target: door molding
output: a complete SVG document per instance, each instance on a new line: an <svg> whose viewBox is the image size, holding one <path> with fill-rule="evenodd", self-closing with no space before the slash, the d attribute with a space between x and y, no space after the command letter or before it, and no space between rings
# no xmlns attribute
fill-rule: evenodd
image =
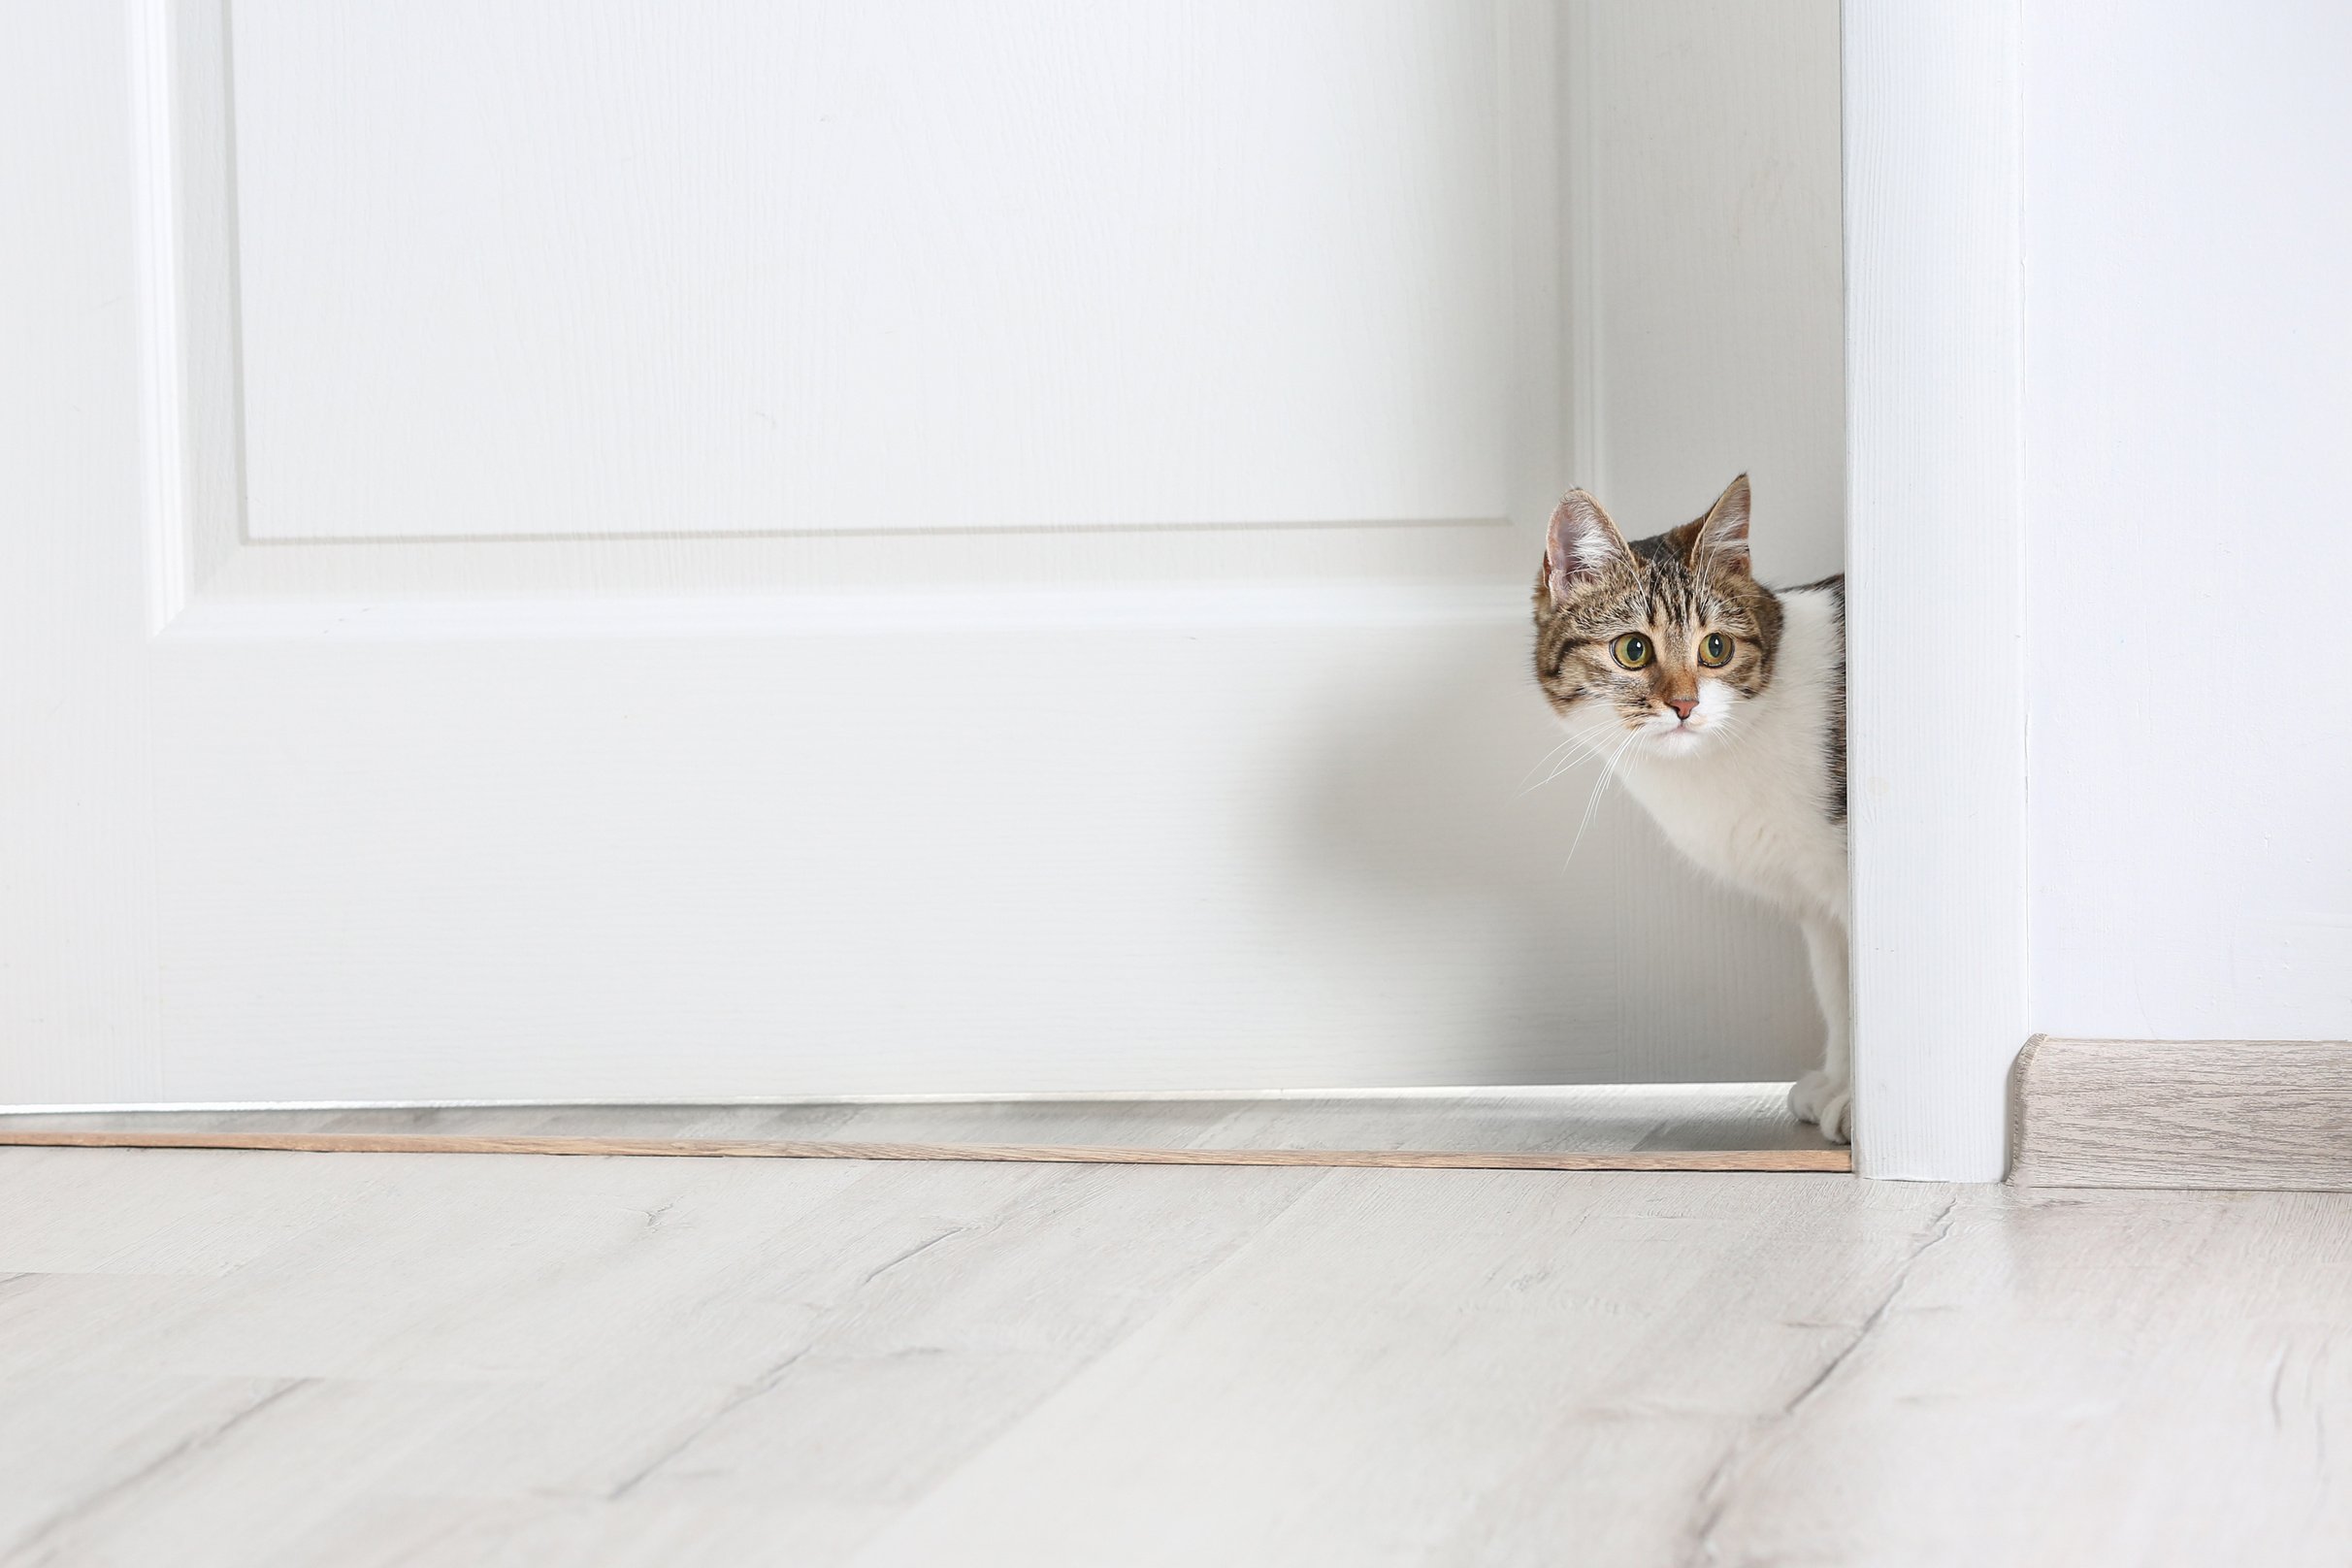
<svg viewBox="0 0 2352 1568"><path fill-rule="evenodd" d="M1323 592L1331 581L1370 581L1428 599L1427 613L1451 619L1465 584L1510 583L1480 613L1513 625L1524 620L1523 565L1537 554L1562 472L1561 318L1557 271L1559 68L1552 12L1533 0L1503 6L1492 90L1497 120L1493 250L1504 294L1492 371L1499 403L1514 411L1502 465L1507 506L1480 514L1357 515L1341 506L1318 516L1199 521L1007 519L964 526L834 526L675 520L577 531L273 538L255 534L247 510L245 247L239 191L240 79L229 8L176 0L129 0L125 8L143 369L150 634L163 638L308 637L317 625L347 626L357 605L426 623L444 636L500 632L484 589L513 601L565 597L579 635L631 635L675 601L754 594L787 606L800 597L882 600L913 590L942 600L961 594L986 606L1012 589L1051 581L1063 599L1099 601L1088 613L1113 614L1129 580L1172 580L1233 596L1255 617L1271 583L1312 622L1344 612L1360 596Z"/></svg>
<svg viewBox="0 0 2352 1568"><path fill-rule="evenodd" d="M1876 1177L1989 1182L2006 1169L2008 1072L2027 1037L2026 727L2021 493L2020 19L2016 7L1957 0L1846 0L1843 16L1847 415L1849 738L1859 1172Z"/></svg>

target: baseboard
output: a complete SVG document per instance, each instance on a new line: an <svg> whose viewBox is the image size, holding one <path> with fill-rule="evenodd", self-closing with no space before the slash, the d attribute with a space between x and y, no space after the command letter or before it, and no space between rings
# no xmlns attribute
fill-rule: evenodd
<svg viewBox="0 0 2352 1568"><path fill-rule="evenodd" d="M2015 1133L2009 1181L2018 1186L2060 1188L2141 1188L2352 1191L2352 1042L2284 1041L2127 1041L2037 1036L2020 1057L2015 1077Z"/></svg>

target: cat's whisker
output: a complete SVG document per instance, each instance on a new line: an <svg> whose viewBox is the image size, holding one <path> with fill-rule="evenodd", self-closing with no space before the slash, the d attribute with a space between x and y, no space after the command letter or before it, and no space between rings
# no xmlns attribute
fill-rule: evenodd
<svg viewBox="0 0 2352 1568"><path fill-rule="evenodd" d="M1542 783L1547 783L1589 762L1602 759L1612 748L1613 736L1605 736L1593 742L1579 754L1562 763L1550 773Z"/></svg>
<svg viewBox="0 0 2352 1568"><path fill-rule="evenodd" d="M1572 737L1572 742L1578 749L1555 766L1540 779L1521 788L1513 799L1520 799L1604 753L1611 737L1603 736L1598 738ZM1539 769L1551 763L1562 748L1557 747L1536 766Z"/></svg>
<svg viewBox="0 0 2352 1568"><path fill-rule="evenodd" d="M1610 756L1588 799L1563 867L1571 862L1584 837L1596 818L1598 809L1623 760L1640 741L1641 735L1632 734Z"/></svg>
<svg viewBox="0 0 2352 1568"><path fill-rule="evenodd" d="M1569 733L1531 767L1529 776L1542 771L1546 776L1535 784L1522 787L1521 794L1551 781L1564 771L1604 752L1618 735L1615 730L1601 732L1588 729Z"/></svg>
<svg viewBox="0 0 2352 1568"><path fill-rule="evenodd" d="M1557 777L1560 771L1588 756L1599 742L1587 736L1571 734L1552 747L1528 769L1518 795L1522 796ZM1578 747L1578 755L1572 757L1558 768L1554 768L1542 779L1531 784L1526 781L1550 766L1562 751Z"/></svg>
<svg viewBox="0 0 2352 1568"><path fill-rule="evenodd" d="M1562 863L1563 871L1572 862L1575 854L1597 813L1599 805L1622 760L1641 737L1639 732L1628 734L1624 740L1612 752L1588 800L1567 856Z"/></svg>

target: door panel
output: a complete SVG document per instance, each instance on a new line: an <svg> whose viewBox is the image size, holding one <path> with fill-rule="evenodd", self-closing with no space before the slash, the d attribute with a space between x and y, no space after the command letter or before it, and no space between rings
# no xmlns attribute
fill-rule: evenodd
<svg viewBox="0 0 2352 1568"><path fill-rule="evenodd" d="M260 539L1082 526L1382 522L1501 517L1509 506L1497 25L1493 5L1452 0L1258 6L1242 0L1163 0L1143 6L833 4L663 7L623 0L323 7L301 0L242 0L234 9L235 190L249 537Z"/></svg>

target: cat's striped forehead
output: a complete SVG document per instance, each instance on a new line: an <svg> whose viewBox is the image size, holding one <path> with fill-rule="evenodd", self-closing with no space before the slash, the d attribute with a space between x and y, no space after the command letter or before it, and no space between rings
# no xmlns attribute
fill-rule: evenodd
<svg viewBox="0 0 2352 1568"><path fill-rule="evenodd" d="M1532 601L1540 646L1613 636L1627 630L1690 631L1708 628L1768 639L1778 636L1779 618L1773 595L1744 572L1693 571L1683 560L1683 529L1628 542L1635 561L1584 581L1563 601L1554 600L1546 570L1539 568Z"/></svg>

